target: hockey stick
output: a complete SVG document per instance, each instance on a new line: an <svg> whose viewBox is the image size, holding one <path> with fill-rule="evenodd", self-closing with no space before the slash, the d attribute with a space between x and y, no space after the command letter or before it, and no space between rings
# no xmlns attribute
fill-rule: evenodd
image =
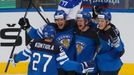
<svg viewBox="0 0 134 75"><path fill-rule="evenodd" d="M19 36L21 32L21 28L20 26L19 31L16 38L15 42L11 51L10 58L9 56L8 62L5 69L5 72L7 72L10 62L10 60L13 56L13 54L15 50L15 49ZM26 18L28 11L31 5L31 2L33 1L30 1L26 10L25 15L24 13L24 18Z"/></svg>
<svg viewBox="0 0 134 75"><path fill-rule="evenodd" d="M100 43L99 44L97 43L97 48L92 59L91 58L91 62L94 62L96 57L100 51L101 49ZM101 42L100 41L98 33L100 32L97 32L98 37L98 41L97 42ZM88 75L88 72L86 72L86 75Z"/></svg>
<svg viewBox="0 0 134 75"><path fill-rule="evenodd" d="M92 57L91 62L93 62L100 51L101 49L101 47L98 47L94 54L93 59ZM89 72L86 72L86 75L88 75Z"/></svg>
<svg viewBox="0 0 134 75"><path fill-rule="evenodd" d="M45 19L41 13L40 12L40 11L44 13L45 12L41 6L40 7L39 6L40 10L39 12L37 8L34 4L33 2L34 7L37 11L41 17L42 17L45 22L47 21L47 23L51 23L50 22L48 18ZM25 37L27 41L25 42L26 46L30 41L31 39L27 33L27 29L25 32L26 36L27 37Z"/></svg>
<svg viewBox="0 0 134 75"><path fill-rule="evenodd" d="M94 61L98 53L100 52L101 48L102 47L98 47L91 61Z"/></svg>
<svg viewBox="0 0 134 75"><path fill-rule="evenodd" d="M42 13L43 12L44 13L45 12L42 7L43 6L39 6L39 7ZM49 24L50 22L48 18L47 17L46 19Z"/></svg>
<svg viewBox="0 0 134 75"><path fill-rule="evenodd" d="M47 23L49 23L40 12L33 2L32 1L32 5L36 10L43 20Z"/></svg>

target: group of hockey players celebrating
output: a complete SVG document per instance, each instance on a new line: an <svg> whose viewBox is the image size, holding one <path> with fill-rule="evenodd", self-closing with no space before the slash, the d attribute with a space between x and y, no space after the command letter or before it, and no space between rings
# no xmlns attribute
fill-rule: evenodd
<svg viewBox="0 0 134 75"><path fill-rule="evenodd" d="M58 8L55 12L54 17L54 23L48 23L37 29L33 28L28 19L29 18L20 18L19 22L18 22L22 29L26 30L28 34L32 40L31 41L26 47L26 48L17 54L14 54L12 60L14 60L14 63L18 63L19 61L23 61L29 59L30 57L30 60L28 68L28 75L118 75L119 72L123 64L120 58L123 55L124 51L124 46L122 41L120 37L120 33L114 24L111 23L112 17L111 13L103 8L99 8L99 6L93 6L92 11L92 16L90 13L83 10L80 10L82 1L80 0L62 0L59 4Z"/></svg>

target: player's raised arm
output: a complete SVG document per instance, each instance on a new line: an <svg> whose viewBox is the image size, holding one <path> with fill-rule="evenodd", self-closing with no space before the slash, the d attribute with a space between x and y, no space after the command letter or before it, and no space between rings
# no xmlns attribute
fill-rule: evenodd
<svg viewBox="0 0 134 75"><path fill-rule="evenodd" d="M68 16L67 15L67 20L74 19L76 18L76 14L80 11L80 7L81 7L82 0L62 0L59 2L58 9L59 10L64 10L65 12Z"/></svg>

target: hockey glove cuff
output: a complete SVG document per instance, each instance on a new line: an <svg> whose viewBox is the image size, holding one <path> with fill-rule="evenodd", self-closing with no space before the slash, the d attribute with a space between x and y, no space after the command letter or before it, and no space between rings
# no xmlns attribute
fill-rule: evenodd
<svg viewBox="0 0 134 75"><path fill-rule="evenodd" d="M91 62L82 62L81 64L83 69L82 73L93 72L95 68L95 63Z"/></svg>

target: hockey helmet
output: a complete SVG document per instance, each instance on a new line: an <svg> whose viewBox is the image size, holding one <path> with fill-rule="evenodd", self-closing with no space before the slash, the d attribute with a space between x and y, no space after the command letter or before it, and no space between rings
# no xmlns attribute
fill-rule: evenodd
<svg viewBox="0 0 134 75"><path fill-rule="evenodd" d="M67 13L66 15L65 11L61 10L57 10L54 15L54 19L57 19L62 18L66 19Z"/></svg>
<svg viewBox="0 0 134 75"><path fill-rule="evenodd" d="M90 20L91 18L91 14L89 12L85 12L83 11L77 14L77 18L82 18Z"/></svg>
<svg viewBox="0 0 134 75"><path fill-rule="evenodd" d="M97 18L103 18L103 19L111 21L112 17L110 12L103 12L97 16L99 17Z"/></svg>
<svg viewBox="0 0 134 75"><path fill-rule="evenodd" d="M51 25L47 25L43 28L42 32L41 36L42 34L42 38L54 38L56 33L56 32L55 28Z"/></svg>

